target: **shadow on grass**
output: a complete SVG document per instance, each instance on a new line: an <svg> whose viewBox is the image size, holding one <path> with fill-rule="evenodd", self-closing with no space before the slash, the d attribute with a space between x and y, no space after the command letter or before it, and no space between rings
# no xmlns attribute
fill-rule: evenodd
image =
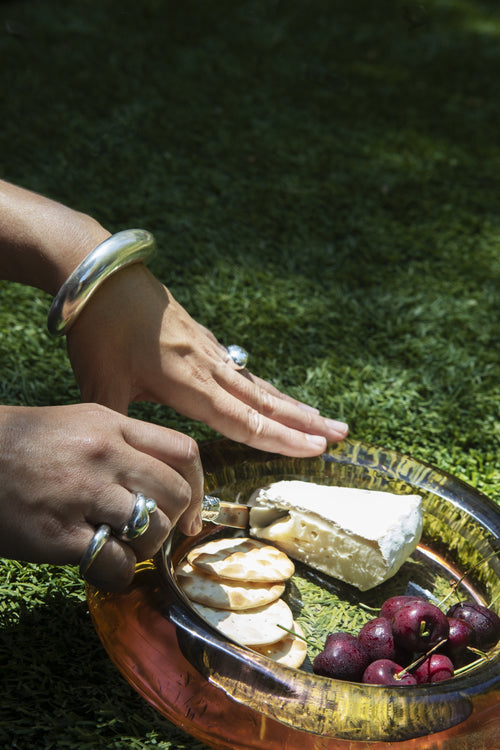
<svg viewBox="0 0 500 750"><path fill-rule="evenodd" d="M105 653L92 626L85 602L77 603L70 601L60 592L48 596L42 604L32 608L21 604L18 622L0 628L1 697L0 704L0 745L3 750L54 747L52 743L57 736L57 749L94 750L101 747L119 747L118 737L128 738L133 748L147 747L150 740L165 748L204 748L154 711L123 679Z"/></svg>

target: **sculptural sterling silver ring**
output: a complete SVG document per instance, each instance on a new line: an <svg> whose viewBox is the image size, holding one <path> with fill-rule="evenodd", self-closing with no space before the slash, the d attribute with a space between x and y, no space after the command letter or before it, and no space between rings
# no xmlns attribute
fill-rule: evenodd
<svg viewBox="0 0 500 750"><path fill-rule="evenodd" d="M98 527L80 561L79 568L80 575L83 579L99 553L108 540L111 533L111 528L108 524L103 524Z"/></svg>
<svg viewBox="0 0 500 750"><path fill-rule="evenodd" d="M247 365L248 359L248 355L247 351L240 346L234 344L227 347L228 356L234 363L238 369L245 369Z"/></svg>
<svg viewBox="0 0 500 750"><path fill-rule="evenodd" d="M136 493L136 501L131 515L128 521L122 526L117 535L118 539L127 542L136 539L146 532L149 526L150 520L150 515L156 511L157 507L156 501L151 498L147 498L143 493Z"/></svg>

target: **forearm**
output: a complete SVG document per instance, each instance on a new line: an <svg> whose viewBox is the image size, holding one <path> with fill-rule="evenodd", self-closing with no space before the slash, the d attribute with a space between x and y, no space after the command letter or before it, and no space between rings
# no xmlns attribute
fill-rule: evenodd
<svg viewBox="0 0 500 750"><path fill-rule="evenodd" d="M0 278L30 285L41 289L51 294L55 294L63 282L79 263L101 242L109 236L109 232L91 217L37 194L0 180Z"/></svg>
<svg viewBox="0 0 500 750"><path fill-rule="evenodd" d="M100 403L125 414L131 401L146 400L171 406L186 416L203 422L232 439L260 449L292 456L314 456L325 450L328 441L342 440L348 433L347 424L323 418L318 412L286 396L271 385L247 372L238 372L227 351L211 333L194 321L163 285L139 263L124 269L105 282L87 302L68 333L68 353L84 399ZM80 262L110 235L97 221L54 201L0 181L0 278L32 285L54 295Z"/></svg>

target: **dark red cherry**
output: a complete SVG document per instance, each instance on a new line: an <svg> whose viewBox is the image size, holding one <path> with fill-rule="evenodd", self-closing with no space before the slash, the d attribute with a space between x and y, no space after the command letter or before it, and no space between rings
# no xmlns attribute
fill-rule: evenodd
<svg viewBox="0 0 500 750"><path fill-rule="evenodd" d="M428 601L422 600L407 604L396 611L391 622L396 644L404 649L417 652L424 652L436 645L439 641L447 638L449 633L448 619L440 609Z"/></svg>
<svg viewBox="0 0 500 750"><path fill-rule="evenodd" d="M326 640L324 650L317 655L313 662L313 670L315 674L343 680L360 681L364 671L369 663L370 659L365 649L360 643L356 637L347 633L337 632L329 635Z"/></svg>
<svg viewBox="0 0 500 750"><path fill-rule="evenodd" d="M416 595L398 595L389 598L383 603L378 616L391 620L396 611L403 606L414 601L426 601L424 598Z"/></svg>
<svg viewBox="0 0 500 750"><path fill-rule="evenodd" d="M490 609L485 606L475 602L463 602L452 606L447 612L447 616L462 620L468 623L472 628L474 633L472 645L482 650L487 650L493 647L500 639L500 618Z"/></svg>
<svg viewBox="0 0 500 750"><path fill-rule="evenodd" d="M388 659L379 659L369 664L363 673L362 682L366 684L391 685L394 686L417 685L417 681L415 677L408 672L404 671L402 667L393 661Z"/></svg>
<svg viewBox="0 0 500 750"><path fill-rule="evenodd" d="M414 675L418 684L433 683L438 682L452 678L454 673L454 667L452 661L444 654L433 653L422 662L414 671Z"/></svg>
<svg viewBox="0 0 500 750"><path fill-rule="evenodd" d="M380 659L389 659L394 660L396 656L396 649L390 619L379 617L371 620L362 627L358 635L358 640L366 650L373 661Z"/></svg>
<svg viewBox="0 0 500 750"><path fill-rule="evenodd" d="M454 617L448 617L449 629L448 641L439 649L439 653L443 653L451 659L455 667L464 665L467 661L467 650L469 645L473 645L474 637L474 631L470 624L464 620L461 620Z"/></svg>

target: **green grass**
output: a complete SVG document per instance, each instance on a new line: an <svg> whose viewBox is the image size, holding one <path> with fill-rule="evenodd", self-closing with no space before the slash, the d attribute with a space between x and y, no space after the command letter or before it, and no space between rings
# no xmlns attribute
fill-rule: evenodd
<svg viewBox="0 0 500 750"><path fill-rule="evenodd" d="M494 0L445 0L373 2L369 0L263 0L167 3L162 0L67 0L16 0L0 3L0 176L93 214L112 231L139 225L154 232L162 251L153 269L191 313L226 343L238 342L250 349L252 369L287 391L350 423L353 437L411 454L457 475L500 502L500 360L499 356L500 234L500 102L498 78L500 59L500 9ZM0 746L22 750L59 748L190 749L202 747L164 720L125 684L105 655L89 620L81 584L73 571L1 562L0 645L1 653ZM31 289L0 283L0 398L4 403L45 404L76 401L78 395L62 342L54 343L44 331L49 298ZM209 429L160 406L139 404L130 413L188 432L198 440L213 436Z"/></svg>

